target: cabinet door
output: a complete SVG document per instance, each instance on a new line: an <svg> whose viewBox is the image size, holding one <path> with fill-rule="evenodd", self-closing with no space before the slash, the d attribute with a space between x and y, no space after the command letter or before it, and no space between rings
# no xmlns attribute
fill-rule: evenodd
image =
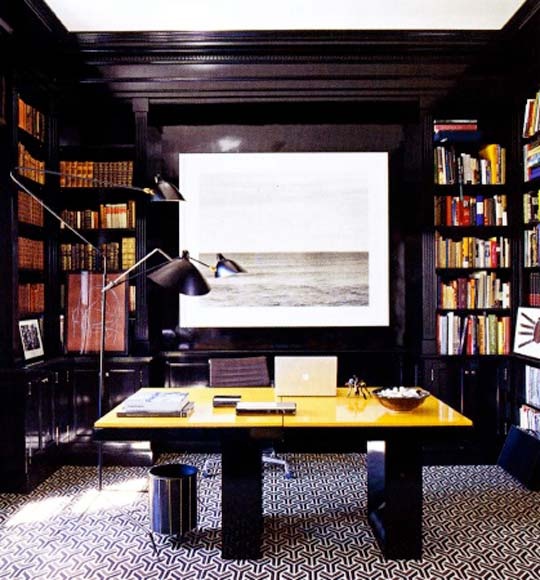
<svg viewBox="0 0 540 580"><path fill-rule="evenodd" d="M165 367L164 387L182 387L205 386L209 385L209 370L208 359L201 361L196 361L178 362L166 361Z"/></svg>
<svg viewBox="0 0 540 580"><path fill-rule="evenodd" d="M460 402L459 391L459 378L456 374L452 365L447 364L447 362L441 359L428 359L424 361L423 384L424 388L430 392L436 397L457 410L459 409Z"/></svg>
<svg viewBox="0 0 540 580"><path fill-rule="evenodd" d="M73 391L70 374L65 370L61 369L54 372L54 437L57 444L69 442L73 436Z"/></svg>
<svg viewBox="0 0 540 580"><path fill-rule="evenodd" d="M32 456L39 451L41 443L40 424L40 391L38 383L31 379L26 382L26 406L24 419L25 443L26 456L27 461L31 461Z"/></svg>
<svg viewBox="0 0 540 580"><path fill-rule="evenodd" d="M72 375L73 399L73 428L75 436L92 436L93 426L98 417L98 408L97 404L98 396L98 371L94 368L88 368L80 367L74 369Z"/></svg>
<svg viewBox="0 0 540 580"><path fill-rule="evenodd" d="M40 396L39 420L40 442L40 450L44 450L54 443L55 421L55 387L52 374L48 374L47 376L43 377L38 380L38 385Z"/></svg>
<svg viewBox="0 0 540 580"><path fill-rule="evenodd" d="M48 374L29 378L26 384L26 390L25 439L26 453L28 458L31 458L35 453L43 451L54 442L54 385L51 376Z"/></svg>
<svg viewBox="0 0 540 580"><path fill-rule="evenodd" d="M128 366L112 366L107 370L105 378L104 411L105 413L120 403L137 390L144 386L148 386L148 367L144 365L131 364Z"/></svg>

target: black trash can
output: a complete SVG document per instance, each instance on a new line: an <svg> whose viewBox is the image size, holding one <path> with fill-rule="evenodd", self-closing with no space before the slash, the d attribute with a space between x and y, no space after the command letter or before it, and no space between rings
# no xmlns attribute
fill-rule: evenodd
<svg viewBox="0 0 540 580"><path fill-rule="evenodd" d="M150 480L149 485L150 515L152 530L157 533L180 536L197 527L197 468L193 466L184 464L164 464L152 467L149 471Z"/></svg>

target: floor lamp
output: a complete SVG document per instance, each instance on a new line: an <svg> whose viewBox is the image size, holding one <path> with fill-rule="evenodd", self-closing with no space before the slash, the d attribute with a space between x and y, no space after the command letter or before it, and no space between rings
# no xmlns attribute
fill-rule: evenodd
<svg viewBox="0 0 540 580"><path fill-rule="evenodd" d="M98 392L98 416L101 416L104 390L104 359L106 330L105 325L106 317L106 293L110 285L107 281L107 257L105 253L76 229L67 222L41 199L33 193L29 187L25 184L15 172L23 175L27 172L55 175L61 177L72 177L86 181L96 186L114 189L122 189L134 191L151 196L152 201L183 201L183 197L174 185L162 179L160 175L155 176L155 186L151 188L141 188L129 185L124 185L88 178L84 178L60 172L22 167L16 167L10 173L11 180L63 225L83 242L92 248L101 259L102 269L101 311L100 324ZM158 250L154 250L130 268L130 272L145 261ZM163 252L159 250L167 259L173 260Z"/></svg>
<svg viewBox="0 0 540 580"><path fill-rule="evenodd" d="M30 190L12 171L10 177L14 183L29 195L62 224L86 244L90 246L101 257L103 266L100 302L101 306L99 352L98 399L98 418L102 415L105 376L104 371L106 324L106 293L122 283L139 275L131 276L132 272L152 257L158 254L167 261L150 269L148 276L153 282L162 287L174 290L181 294L190 295L203 295L209 292L210 288L202 275L193 262L197 263L213 271L216 277L222 277L246 271L241 266L221 254L217 254L217 264L213 266L191 257L187 251L183 252L181 256L173 258L160 249L155 248L110 282L107 279L107 258L105 253L74 228ZM140 188L132 186L124 186L86 178L97 185L115 189L120 188L142 192L154 196L156 201L184 201L177 188L157 175L154 180L156 184L154 190ZM75 177L63 173L46 170L40 170L37 172L67 177ZM16 171L37 171L26 168L17 167Z"/></svg>

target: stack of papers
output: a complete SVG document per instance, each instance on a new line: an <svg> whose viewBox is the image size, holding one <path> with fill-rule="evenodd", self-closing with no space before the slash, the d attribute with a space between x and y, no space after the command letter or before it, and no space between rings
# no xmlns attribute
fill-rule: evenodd
<svg viewBox="0 0 540 580"><path fill-rule="evenodd" d="M119 417L145 417L176 416L178 417L187 416L193 407L192 403L188 401L188 393L184 392L170 392L165 389L162 391L153 391L151 392L139 391L128 397L122 404L117 413Z"/></svg>

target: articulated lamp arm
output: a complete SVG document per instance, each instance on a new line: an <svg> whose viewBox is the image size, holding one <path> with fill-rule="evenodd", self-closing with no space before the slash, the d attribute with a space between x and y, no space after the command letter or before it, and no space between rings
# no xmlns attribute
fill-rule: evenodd
<svg viewBox="0 0 540 580"><path fill-rule="evenodd" d="M121 283L126 279L129 279L129 274L154 255L158 253L165 257L169 262L173 260L173 258L159 248L156 248L139 260L117 277L111 281L102 288L102 292L105 293L115 287ZM160 267L164 265L160 264L161 265L155 267Z"/></svg>
<svg viewBox="0 0 540 580"><path fill-rule="evenodd" d="M58 214L38 197L18 179L11 170L10 175L11 180L26 193L61 223L64 227L70 231L86 244L90 246L100 254L103 258L104 256L103 252L78 231L68 223Z"/></svg>

